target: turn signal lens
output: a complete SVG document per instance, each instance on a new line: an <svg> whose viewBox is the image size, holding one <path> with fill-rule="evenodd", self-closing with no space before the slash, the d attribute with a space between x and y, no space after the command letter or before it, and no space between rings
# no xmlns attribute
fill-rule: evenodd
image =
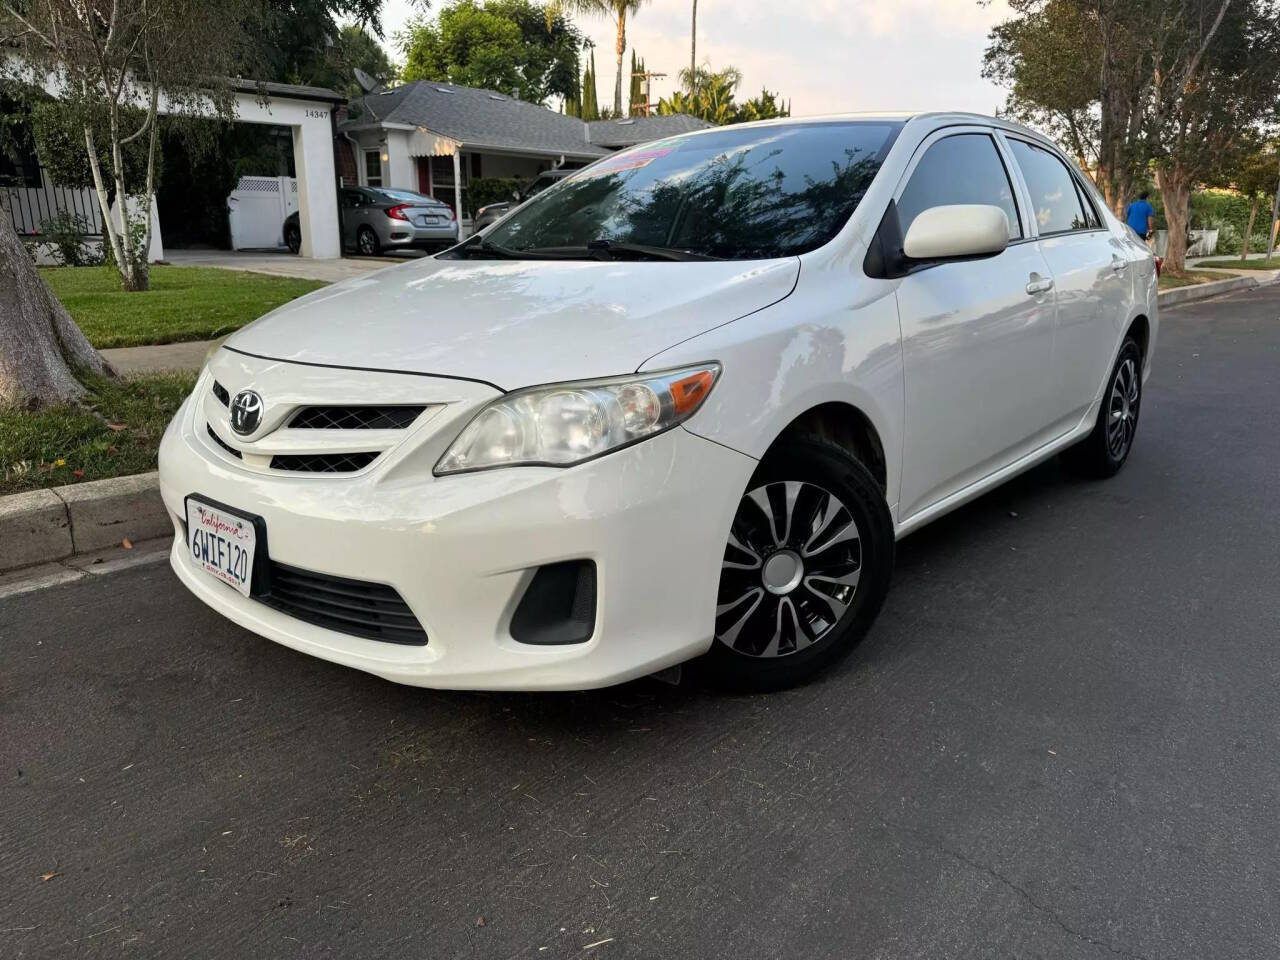
<svg viewBox="0 0 1280 960"><path fill-rule="evenodd" d="M436 475L520 465L571 466L670 429L692 416L707 398L717 379L721 368L715 363L669 372L526 389L509 394L487 405L464 429L435 467Z"/></svg>

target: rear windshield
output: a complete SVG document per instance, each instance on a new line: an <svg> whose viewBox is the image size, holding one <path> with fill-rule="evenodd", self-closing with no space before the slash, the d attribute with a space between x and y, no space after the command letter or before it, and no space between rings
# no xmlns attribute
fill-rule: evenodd
<svg viewBox="0 0 1280 960"><path fill-rule="evenodd" d="M423 194L410 191L384 188L376 188L373 192L394 202L433 205L439 202Z"/></svg>
<svg viewBox="0 0 1280 960"><path fill-rule="evenodd" d="M821 122L724 129L650 143L609 156L543 192L488 233L488 241L512 253L580 249L600 240L675 250L725 259L773 258L800 254L828 242L847 222L870 185L902 124L880 121Z"/></svg>

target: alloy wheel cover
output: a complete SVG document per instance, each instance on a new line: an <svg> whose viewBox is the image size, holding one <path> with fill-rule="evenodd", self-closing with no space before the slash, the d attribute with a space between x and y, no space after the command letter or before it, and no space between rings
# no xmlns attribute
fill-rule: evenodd
<svg viewBox="0 0 1280 960"><path fill-rule="evenodd" d="M862 548L858 526L849 508L834 494L820 486L800 481L776 481L753 488L743 496L733 522L722 565L715 625L716 640L742 655L759 658L775 658L797 653L824 639L837 626L854 600L861 572Z"/></svg>

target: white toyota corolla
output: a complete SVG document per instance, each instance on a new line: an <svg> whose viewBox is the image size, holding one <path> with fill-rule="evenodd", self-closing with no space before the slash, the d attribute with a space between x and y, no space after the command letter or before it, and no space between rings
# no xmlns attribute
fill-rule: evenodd
<svg viewBox="0 0 1280 960"><path fill-rule="evenodd" d="M450 252L323 289L266 315L215 350L160 449L161 490L176 531L171 565L192 592L239 625L290 647L400 682L441 688L562 689L612 685L705 655L707 671L733 684L769 688L798 682L843 657L872 625L890 583L895 540L1057 452L1093 476L1114 474L1130 453L1157 332L1157 264L1055 145L1027 129L976 115L924 114L789 120L705 130L614 154L573 175Z"/></svg>

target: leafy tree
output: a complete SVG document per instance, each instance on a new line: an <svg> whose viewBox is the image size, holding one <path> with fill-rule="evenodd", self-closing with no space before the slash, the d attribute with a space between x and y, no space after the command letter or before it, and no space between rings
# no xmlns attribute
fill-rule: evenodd
<svg viewBox="0 0 1280 960"><path fill-rule="evenodd" d="M549 97L575 98L578 91L578 52L582 43L581 35L564 16L528 0L490 0L482 5L475 0L459 0L441 11L435 21L416 20L395 37L405 57L403 81L428 80L518 93L521 99L544 104Z"/></svg>
<svg viewBox="0 0 1280 960"><path fill-rule="evenodd" d="M5 59L8 89L30 90L55 77L62 124L78 130L104 220L105 242L126 290L146 290L149 279L147 256L151 238L152 202L158 171L158 114L162 91L167 111L176 115L231 116L235 100L228 80L242 62L251 32L251 0L0 0L0 35L15 55ZM0 221L0 405L32 407L77 399L85 393L75 374L111 372L43 282L6 216ZM146 147L145 171L141 176L125 161L125 153L134 142ZM118 226L108 212L108 184L119 202L123 223ZM131 197L139 208L137 216L130 213Z"/></svg>
<svg viewBox="0 0 1280 960"><path fill-rule="evenodd" d="M762 88L761 95L740 104L736 101L736 92L742 81L741 71L731 65L718 71L703 67L694 71L682 70L679 75L682 89L659 101L657 112L661 115L686 114L720 125L790 116L790 107L778 101L778 94Z"/></svg>
<svg viewBox="0 0 1280 960"><path fill-rule="evenodd" d="M649 0L552 0L554 9L560 9L611 20L615 24L616 32L615 52L616 56L616 74L613 104L613 116L620 117L625 115L622 101L623 79L623 60L626 49L626 26L628 17L634 17Z"/></svg>
<svg viewBox="0 0 1280 960"><path fill-rule="evenodd" d="M151 240L152 197L156 188L159 102L162 90L169 114L233 116L234 96L227 78L241 61L250 34L247 29L253 11L250 0L40 0L34 2L1 1L0 34L10 36L20 55L9 62L9 80L37 87L36 80L56 76L60 87L56 108L63 126L79 130L103 216L106 239L126 290L148 289L147 251ZM132 177L123 155L135 141L146 145L145 174ZM118 226L108 212L108 182L121 210L123 223ZM137 200L139 227L131 227L128 199ZM101 163L104 145L110 162Z"/></svg>
<svg viewBox="0 0 1280 960"><path fill-rule="evenodd" d="M1015 17L992 30L984 68L986 75L1011 86L1007 111L1056 135L1090 169L1111 207L1120 214L1152 167L1160 186L1171 238L1166 265L1174 272L1183 270L1189 197L1194 183L1216 178L1251 132L1274 113L1280 76L1280 10L1274 0L1008 0Z"/></svg>
<svg viewBox="0 0 1280 960"><path fill-rule="evenodd" d="M596 70L594 58L594 47L592 47L588 64L583 73L581 84L581 110L580 117L585 121L592 121L601 119L597 93Z"/></svg>
<svg viewBox="0 0 1280 960"><path fill-rule="evenodd" d="M1280 97L1280 7L1270 0L1244 0L1233 4L1226 0L1185 0L1186 17L1153 33L1151 51L1153 77L1149 125L1157 181L1161 189L1169 235L1166 262L1174 273L1184 270L1190 193L1197 183L1218 178L1248 146L1248 135L1263 121L1274 117Z"/></svg>
<svg viewBox="0 0 1280 960"><path fill-rule="evenodd" d="M1272 199L1280 189L1280 139L1264 146L1256 145L1241 159L1234 181L1236 188L1250 203L1249 215L1242 242L1241 261L1247 260L1258 208Z"/></svg>

